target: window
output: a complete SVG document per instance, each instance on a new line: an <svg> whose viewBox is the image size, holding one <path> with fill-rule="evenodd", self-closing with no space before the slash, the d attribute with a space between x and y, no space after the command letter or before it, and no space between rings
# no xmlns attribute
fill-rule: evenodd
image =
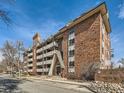
<svg viewBox="0 0 124 93"><path fill-rule="evenodd" d="M75 72L74 63L74 59L75 49L74 51L75 47L74 49L75 45L74 46L75 42L75 29L71 29L68 34L68 72Z"/></svg>
<svg viewBox="0 0 124 93"><path fill-rule="evenodd" d="M69 53L69 57L73 57L74 55L74 50L70 50Z"/></svg>
<svg viewBox="0 0 124 93"><path fill-rule="evenodd" d="M70 61L69 63L69 67L74 67L74 61Z"/></svg>
<svg viewBox="0 0 124 93"><path fill-rule="evenodd" d="M70 39L72 40L69 40L69 46L74 45L74 39Z"/></svg>
<svg viewBox="0 0 124 93"><path fill-rule="evenodd" d="M69 31L69 34L73 34L75 31L76 30L72 29Z"/></svg>

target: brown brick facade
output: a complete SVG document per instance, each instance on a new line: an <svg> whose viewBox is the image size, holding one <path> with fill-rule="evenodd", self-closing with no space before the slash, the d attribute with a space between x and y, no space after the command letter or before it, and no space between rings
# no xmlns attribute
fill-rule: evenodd
<svg viewBox="0 0 124 93"><path fill-rule="evenodd" d="M85 71L85 68L86 70L88 64L92 62L99 62L100 60L100 22L99 18L100 14L97 14L93 15L93 16L89 18L77 25L76 30L76 34L75 49L75 61L76 75L78 79L80 79L82 75Z"/></svg>
<svg viewBox="0 0 124 93"><path fill-rule="evenodd" d="M68 39L68 33L66 32L64 33L63 34L62 47L63 54L63 58L65 66L64 70L63 71L63 76L66 77L67 77L67 74L68 72L67 68L68 64L67 66L68 62L68 50L67 52L68 46L68 42L67 37Z"/></svg>
<svg viewBox="0 0 124 93"><path fill-rule="evenodd" d="M101 38L101 33L100 26L102 21L100 21L101 15L100 13L97 13L87 19L83 21L74 27L75 29L75 37L76 35L75 40L75 75L77 79L81 79L83 74L85 73L87 68L90 63L92 63L99 62L100 64L100 53L101 45L102 45L100 40L101 40L102 36ZM70 31L66 31L63 35L63 40L62 47L63 45L64 64L65 64L64 75L66 78L68 75L68 67L67 69L68 61L68 50L67 52L68 46L67 47L68 43L68 32ZM109 43L107 39L108 39L105 34L105 40L107 44ZM107 57L106 55L105 59Z"/></svg>

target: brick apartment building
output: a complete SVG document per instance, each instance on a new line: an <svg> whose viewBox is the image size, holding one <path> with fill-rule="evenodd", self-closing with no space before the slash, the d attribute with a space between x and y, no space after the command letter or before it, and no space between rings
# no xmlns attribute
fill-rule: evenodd
<svg viewBox="0 0 124 93"><path fill-rule="evenodd" d="M111 30L109 20L107 9L105 3L103 3L78 17L59 30L54 36L50 37L45 41L43 42L40 38L40 36L37 32L33 38L33 43L32 48L29 48L24 54L24 61L26 70L29 74L36 75L49 75L47 76L60 75L60 74L64 77L69 77L70 74L73 74L77 79L81 79L83 74L85 73L86 69L89 65L89 64L96 63L100 63L99 69L105 69L110 67L111 54L110 50L111 50L110 38L110 34Z"/></svg>

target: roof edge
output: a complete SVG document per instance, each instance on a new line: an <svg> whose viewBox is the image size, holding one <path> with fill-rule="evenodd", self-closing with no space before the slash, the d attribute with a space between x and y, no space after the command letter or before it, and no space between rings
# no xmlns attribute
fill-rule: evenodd
<svg viewBox="0 0 124 93"><path fill-rule="evenodd" d="M60 29L58 33L55 34L57 35L63 32L77 24L79 23L81 22L76 23L76 22L82 18L83 20L80 21L82 21L93 15L94 14L98 12L101 12L103 14L101 15L105 17L103 19L105 22L105 26L107 27L107 31L110 32L111 32L110 19L109 21L108 13L107 6L105 2L103 2L101 3L95 7L86 12L82 14L80 14L82 15L77 18L71 21L72 22L67 24L62 28ZM83 19L82 16L83 17L84 17L91 13L92 11L92 14L91 15ZM75 22L76 24L74 24ZM95 13L93 13L93 12L94 12ZM73 24L75 25L72 25Z"/></svg>

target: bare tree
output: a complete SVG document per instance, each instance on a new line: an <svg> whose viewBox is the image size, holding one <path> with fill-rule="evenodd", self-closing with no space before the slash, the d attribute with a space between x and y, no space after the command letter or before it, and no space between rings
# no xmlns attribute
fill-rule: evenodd
<svg viewBox="0 0 124 93"><path fill-rule="evenodd" d="M23 56L24 49L23 42L21 41L17 41L16 43L17 55L18 67L19 75L19 79L21 76L21 70L23 69L22 66L21 59Z"/></svg>
<svg viewBox="0 0 124 93"><path fill-rule="evenodd" d="M2 20L5 24L9 25L12 21L9 15L9 12L7 10L3 9L0 7L0 20ZM3 2L5 4L14 2L16 0L0 0L0 2Z"/></svg>
<svg viewBox="0 0 124 93"><path fill-rule="evenodd" d="M0 63L0 72L6 72L7 70L7 64L5 60L3 59Z"/></svg>
<svg viewBox="0 0 124 93"><path fill-rule="evenodd" d="M16 58L17 54L17 50L14 46L13 42L7 41L6 41L3 47L2 49L1 47L1 51L4 58L7 62L7 63L11 70L11 75L13 75L12 72L13 74L13 69L15 65Z"/></svg>
<svg viewBox="0 0 124 93"><path fill-rule="evenodd" d="M115 65L115 62L113 61L111 61L111 69L114 69Z"/></svg>
<svg viewBox="0 0 124 93"><path fill-rule="evenodd" d="M94 80L95 74L100 68L100 63L96 62L91 62L93 63L90 63L83 68L84 67L81 67L82 71L81 73L82 75L82 79L87 80Z"/></svg>
<svg viewBox="0 0 124 93"><path fill-rule="evenodd" d="M124 68L124 58L121 58L118 62L122 64Z"/></svg>
<svg viewBox="0 0 124 93"><path fill-rule="evenodd" d="M20 64L22 56L24 50L23 43L24 42L18 41L14 44L13 42L7 41L6 41L3 47L2 49L1 47L1 51L4 58L7 64L7 66L11 68L11 75L14 71L18 71L19 73L19 78L20 76L20 66L21 62Z"/></svg>

